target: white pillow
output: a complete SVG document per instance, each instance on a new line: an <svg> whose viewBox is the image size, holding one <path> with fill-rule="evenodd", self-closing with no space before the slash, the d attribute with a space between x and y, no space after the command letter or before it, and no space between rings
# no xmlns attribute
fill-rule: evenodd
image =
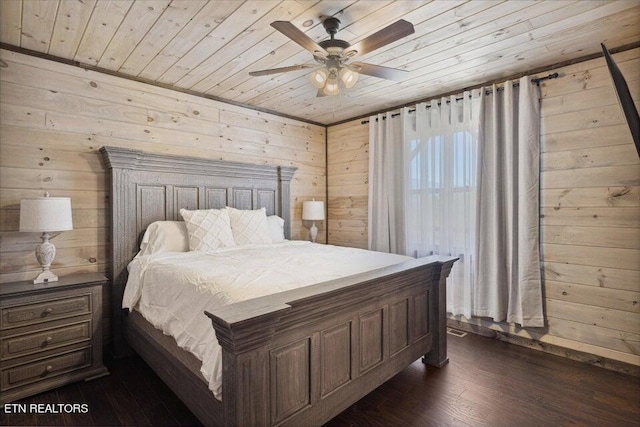
<svg viewBox="0 0 640 427"><path fill-rule="evenodd" d="M231 228L233 233L233 237L237 245L260 244L267 244L272 243L267 222L266 209L262 208L257 210L243 210L227 207L231 221Z"/></svg>
<svg viewBox="0 0 640 427"><path fill-rule="evenodd" d="M269 234L273 243L281 242L285 240L284 231L284 225L285 221L280 216L272 215L267 217L268 228L269 230Z"/></svg>
<svg viewBox="0 0 640 427"><path fill-rule="evenodd" d="M189 243L188 234L185 222L181 221L156 221L148 226L144 234L140 247L139 257L140 256L166 252L185 252L189 251Z"/></svg>
<svg viewBox="0 0 640 427"><path fill-rule="evenodd" d="M180 213L185 221L188 233L190 251L196 251L205 252L224 247L232 247L236 246L231 229L231 225L228 211L224 209L197 210L191 211L181 208Z"/></svg>

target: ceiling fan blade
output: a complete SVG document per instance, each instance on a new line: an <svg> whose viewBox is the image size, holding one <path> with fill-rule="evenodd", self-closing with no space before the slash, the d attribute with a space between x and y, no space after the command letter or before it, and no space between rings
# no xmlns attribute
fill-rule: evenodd
<svg viewBox="0 0 640 427"><path fill-rule="evenodd" d="M252 76L261 76L280 73L285 72L293 71L317 67L317 65L309 64L304 64L302 65L297 65L285 67L256 71L248 72Z"/></svg>
<svg viewBox="0 0 640 427"><path fill-rule="evenodd" d="M382 29L360 41L345 50L342 56L345 57L351 57L363 55L391 43L403 38L415 32L413 25L409 22L404 20L399 20L383 29Z"/></svg>
<svg viewBox="0 0 640 427"><path fill-rule="evenodd" d="M271 26L316 56L324 57L328 56L328 52L303 32L288 21L276 21L271 24Z"/></svg>
<svg viewBox="0 0 640 427"><path fill-rule="evenodd" d="M348 68L361 74L377 77L385 79L397 81L401 81L408 77L409 73L408 71L376 65L365 63L357 62L349 65Z"/></svg>

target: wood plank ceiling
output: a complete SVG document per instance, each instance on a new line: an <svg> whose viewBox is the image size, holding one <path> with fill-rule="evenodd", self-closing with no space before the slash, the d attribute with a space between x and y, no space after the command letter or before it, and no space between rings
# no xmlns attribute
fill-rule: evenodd
<svg viewBox="0 0 640 427"><path fill-rule="evenodd" d="M601 41L611 49L637 42L640 38L640 1L522 0L425 1L353 0L246 0L1 0L0 5L0 39L2 43L158 83L319 123L329 124L413 101L495 80L533 69L597 53ZM317 42L327 38L321 19L333 15L343 22L337 37L353 44L399 19L405 19L415 26L415 34L357 59L364 62L407 70L411 73L404 82L394 82L362 75L355 86L337 96L318 98L305 70L260 77L249 77L251 71L313 62L311 54L268 25L275 20L290 21Z"/></svg>

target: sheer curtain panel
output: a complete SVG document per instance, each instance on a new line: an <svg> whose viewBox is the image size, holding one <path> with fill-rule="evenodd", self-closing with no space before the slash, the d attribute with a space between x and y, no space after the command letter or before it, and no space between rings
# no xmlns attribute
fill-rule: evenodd
<svg viewBox="0 0 640 427"><path fill-rule="evenodd" d="M544 326L543 314L539 246L539 214L540 134L539 111L540 99L538 86L531 83L528 77L522 77L519 82L519 87L513 89L513 82L505 82L503 91L498 92L495 85L490 93L484 93L480 107L478 195L478 210L476 231L477 273L474 295L474 315L490 317L497 321L515 322L523 326L539 327Z"/></svg>
<svg viewBox="0 0 640 427"><path fill-rule="evenodd" d="M368 183L369 187L368 208L368 246L370 250L392 253L406 254L405 239L406 232L404 215L403 148L403 139L404 115L393 117L390 111L388 114L379 114L369 118L369 168Z"/></svg>
<svg viewBox="0 0 640 427"><path fill-rule="evenodd" d="M415 114L405 120L405 195L407 238L407 254L419 257L435 254L456 256L460 259L455 263L447 284L447 311L456 315L462 314L468 318L473 314L472 299L474 282L475 254L477 137L480 91L476 89L473 93L467 92L459 99L454 96L416 105Z"/></svg>

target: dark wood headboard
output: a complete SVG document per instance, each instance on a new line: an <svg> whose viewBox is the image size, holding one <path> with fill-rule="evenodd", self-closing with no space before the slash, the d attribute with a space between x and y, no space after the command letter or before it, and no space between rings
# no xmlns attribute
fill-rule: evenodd
<svg viewBox="0 0 640 427"><path fill-rule="evenodd" d="M296 168L249 164L182 156L148 153L135 150L105 146L100 149L109 170L110 182L111 232L109 274L112 284L111 298L112 310L112 331L114 350L117 356L125 348L122 330L122 298L127 278L127 266L138 250L140 239L149 224L159 220L181 220L179 212L180 208L195 209L221 208L228 206L240 209L257 209L265 206L268 215L280 215L285 221L285 237L290 238L290 183Z"/></svg>

